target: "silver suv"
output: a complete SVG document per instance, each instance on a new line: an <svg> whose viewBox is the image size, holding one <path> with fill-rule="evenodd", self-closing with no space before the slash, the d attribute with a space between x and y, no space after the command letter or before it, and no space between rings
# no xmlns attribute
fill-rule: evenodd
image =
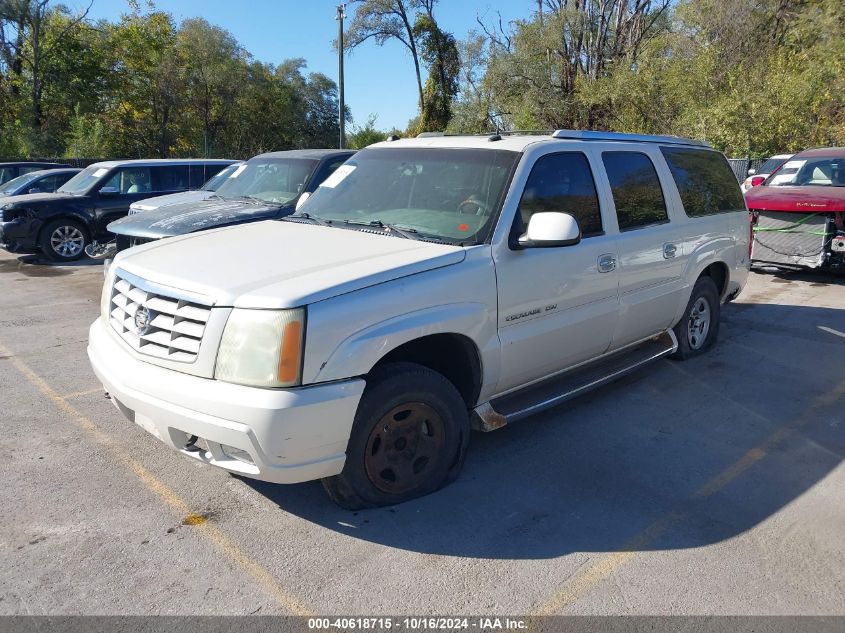
<svg viewBox="0 0 845 633"><path fill-rule="evenodd" d="M244 476L285 484L321 478L332 499L347 508L392 504L433 491L458 476L473 428L487 432L549 408L663 357L685 359L704 352L717 338L721 303L738 296L749 270L749 221L739 186L724 156L703 143L685 139L560 130L550 135L439 136L381 143L362 150L334 172L292 216L143 245L120 254L109 270L102 298L102 316L91 326L89 354L94 370L122 412L165 443L192 458Z"/></svg>

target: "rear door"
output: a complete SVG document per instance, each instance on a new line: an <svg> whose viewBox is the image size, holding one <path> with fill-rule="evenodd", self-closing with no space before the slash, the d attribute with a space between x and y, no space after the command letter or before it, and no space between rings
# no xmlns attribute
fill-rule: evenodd
<svg viewBox="0 0 845 633"><path fill-rule="evenodd" d="M602 151L601 158L605 171L619 228L618 248L619 254L619 294L620 310L611 345L612 350L637 341L668 328L674 319L678 302L684 288L683 275L685 264L683 220L667 194L670 176L656 147L642 146L627 148L616 145Z"/></svg>

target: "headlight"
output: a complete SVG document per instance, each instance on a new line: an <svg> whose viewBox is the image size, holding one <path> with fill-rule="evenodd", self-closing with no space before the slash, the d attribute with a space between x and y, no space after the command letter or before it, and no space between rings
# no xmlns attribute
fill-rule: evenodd
<svg viewBox="0 0 845 633"><path fill-rule="evenodd" d="M100 306L101 310L101 316L107 324L110 320L110 310L112 291L114 280L114 266L110 266L105 275L103 289L102 289Z"/></svg>
<svg viewBox="0 0 845 633"><path fill-rule="evenodd" d="M288 310L235 309L231 313L226 324L217 357L215 375L216 379L237 384L262 387L288 387L300 384L305 313L303 308Z"/></svg>

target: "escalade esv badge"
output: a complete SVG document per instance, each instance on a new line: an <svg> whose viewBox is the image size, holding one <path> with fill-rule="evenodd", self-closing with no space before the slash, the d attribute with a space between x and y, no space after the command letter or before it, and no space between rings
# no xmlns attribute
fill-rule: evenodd
<svg viewBox="0 0 845 633"><path fill-rule="evenodd" d="M142 305L136 312L134 318L134 322L138 334L142 336L146 334L150 331L151 327L152 316L148 308Z"/></svg>

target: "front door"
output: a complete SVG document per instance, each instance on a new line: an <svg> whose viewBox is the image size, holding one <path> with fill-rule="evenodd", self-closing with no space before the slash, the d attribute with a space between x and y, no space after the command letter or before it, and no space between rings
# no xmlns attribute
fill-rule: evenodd
<svg viewBox="0 0 845 633"><path fill-rule="evenodd" d="M502 350L502 358L498 392L506 391L599 355L608 349L616 323L618 310L616 250L616 236L605 234L593 173L587 156L581 152L559 152L542 155L533 165L522 195L512 235L524 233L530 218L536 212L568 212L578 220L582 235L581 243L559 247L514 249L512 239L510 248L502 248L494 255L499 297L498 326Z"/></svg>

